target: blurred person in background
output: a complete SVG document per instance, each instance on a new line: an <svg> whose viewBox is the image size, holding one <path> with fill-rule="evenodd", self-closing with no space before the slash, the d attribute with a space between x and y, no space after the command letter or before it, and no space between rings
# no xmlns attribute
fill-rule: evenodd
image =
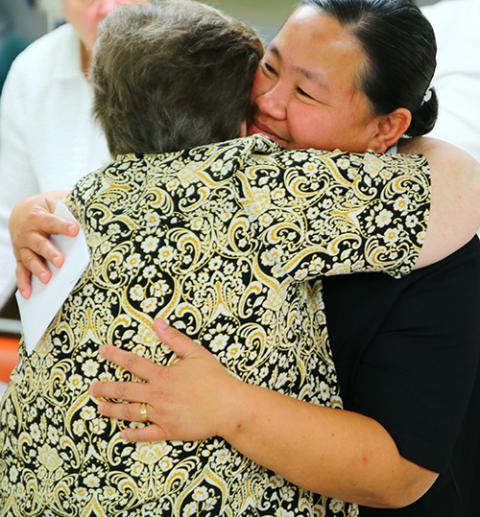
<svg viewBox="0 0 480 517"><path fill-rule="evenodd" d="M480 61L478 57L480 46L480 33L478 29L480 22L480 0L444 0L424 8L423 11L435 30L438 48L437 59L437 68L433 82L439 98L439 118L431 135L455 144L470 153L478 160L480 159Z"/></svg>
<svg viewBox="0 0 480 517"><path fill-rule="evenodd" d="M105 138L102 131L91 115L93 96L92 89L87 77L91 66L92 51L97 35L97 29L100 22L119 5L144 3L140 0L60 0L56 2L43 2L38 6L48 10L47 15L51 20L61 8L67 23L40 38L18 56L12 65L4 86L0 107L0 268L0 307L4 306L12 293L15 283L15 262L8 233L8 220L12 207L25 197L45 191L71 189L77 180L87 171L93 170L107 163L110 158Z"/></svg>

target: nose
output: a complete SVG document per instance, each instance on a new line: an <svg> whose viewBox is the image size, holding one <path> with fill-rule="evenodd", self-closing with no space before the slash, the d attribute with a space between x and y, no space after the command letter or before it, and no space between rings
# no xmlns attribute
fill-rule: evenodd
<svg viewBox="0 0 480 517"><path fill-rule="evenodd" d="M279 81L272 85L269 89L261 93L255 100L259 112L266 116L276 120L286 120L287 106L289 96L289 92L281 82Z"/></svg>

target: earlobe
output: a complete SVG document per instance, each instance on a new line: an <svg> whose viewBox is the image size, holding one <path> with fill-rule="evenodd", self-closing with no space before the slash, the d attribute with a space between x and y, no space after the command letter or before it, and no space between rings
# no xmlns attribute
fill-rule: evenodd
<svg viewBox="0 0 480 517"><path fill-rule="evenodd" d="M400 138L404 135L410 125L412 117L411 112L405 108L399 108L388 114L379 116L376 128L376 132L370 142L369 148L377 152L382 153L386 152L391 147L397 143Z"/></svg>

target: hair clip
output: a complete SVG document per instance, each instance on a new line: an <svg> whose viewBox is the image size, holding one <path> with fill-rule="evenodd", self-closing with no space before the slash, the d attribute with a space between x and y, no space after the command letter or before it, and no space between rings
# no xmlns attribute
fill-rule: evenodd
<svg viewBox="0 0 480 517"><path fill-rule="evenodd" d="M421 105L422 105L430 101L432 97L433 91L431 86L429 86L426 91L423 98Z"/></svg>

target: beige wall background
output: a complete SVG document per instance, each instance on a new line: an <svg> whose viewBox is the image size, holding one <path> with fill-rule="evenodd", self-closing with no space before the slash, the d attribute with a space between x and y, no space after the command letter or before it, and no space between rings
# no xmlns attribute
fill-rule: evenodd
<svg viewBox="0 0 480 517"><path fill-rule="evenodd" d="M278 29L299 2L295 0L214 0L203 0L203 1L253 25L260 33L267 42L275 35ZM416 0L416 3L421 6L437 2L439 0Z"/></svg>
<svg viewBox="0 0 480 517"><path fill-rule="evenodd" d="M204 2L216 7L233 16L243 20L255 27L266 41L270 41L295 7L299 3L295 0L243 0L239 1L231 0L208 0Z"/></svg>
<svg viewBox="0 0 480 517"><path fill-rule="evenodd" d="M267 42L271 39L291 11L298 2L294 0L202 0L216 7L253 25ZM37 10L31 8L26 0L0 0L0 14L9 20L11 27L32 39L39 37L47 31L47 23L46 16ZM439 0L416 0L419 5L434 3Z"/></svg>

